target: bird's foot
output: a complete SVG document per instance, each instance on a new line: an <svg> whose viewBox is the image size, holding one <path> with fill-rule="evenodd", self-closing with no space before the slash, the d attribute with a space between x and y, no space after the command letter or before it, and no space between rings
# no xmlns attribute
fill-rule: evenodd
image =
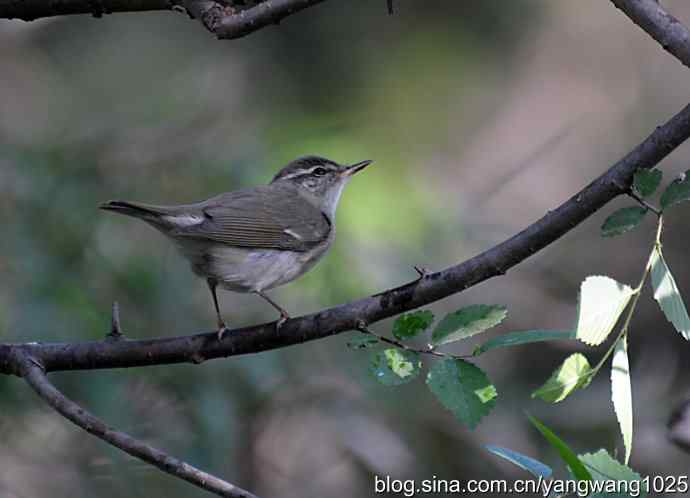
<svg viewBox="0 0 690 498"><path fill-rule="evenodd" d="M288 313L284 311L281 311L280 317L276 323L276 330L279 330L290 317Z"/></svg>
<svg viewBox="0 0 690 498"><path fill-rule="evenodd" d="M218 325L218 329L217 334L218 341L222 341L224 334L229 331L224 322L220 322Z"/></svg>

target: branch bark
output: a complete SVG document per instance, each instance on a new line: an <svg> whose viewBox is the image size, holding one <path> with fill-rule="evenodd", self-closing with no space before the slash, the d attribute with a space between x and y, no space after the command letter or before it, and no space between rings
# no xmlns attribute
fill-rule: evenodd
<svg viewBox="0 0 690 498"><path fill-rule="evenodd" d="M690 68L690 32L678 19L665 10L658 0L610 0L614 5L622 11L636 24L645 31L661 45L663 49L669 52L686 66Z"/></svg>
<svg viewBox="0 0 690 498"><path fill-rule="evenodd" d="M79 427L108 443L131 455L155 466L161 470L224 498L258 498L251 493L192 466L128 435L108 427L104 422L69 399L50 382L39 362L29 356L23 355L17 357L18 367L22 377L37 394L50 406L56 411Z"/></svg>
<svg viewBox="0 0 690 498"><path fill-rule="evenodd" d="M283 19L302 10L313 6L326 0L264 0L248 8L234 0L62 0L58 1L46 0L0 0L0 18L13 19L15 18L30 21L46 17L79 14L90 14L96 17L118 12L131 12L169 10L185 10L191 17L199 19L202 24L219 39L237 39L272 24L277 24Z"/></svg>

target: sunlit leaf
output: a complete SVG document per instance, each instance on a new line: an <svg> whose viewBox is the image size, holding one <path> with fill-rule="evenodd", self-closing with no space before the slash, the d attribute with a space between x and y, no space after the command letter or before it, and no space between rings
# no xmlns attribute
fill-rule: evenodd
<svg viewBox="0 0 690 498"><path fill-rule="evenodd" d="M482 417L488 414L494 406L497 393L495 389L484 372L472 363L457 359L445 359L435 363L429 372L426 381L429 388L443 406L452 412L456 417L470 428L474 428Z"/></svg>
<svg viewBox="0 0 690 498"><path fill-rule="evenodd" d="M602 276L590 276L585 279L581 286L579 302L578 319L576 330L576 337L588 345L599 345L606 339L618 320L633 294L633 290L628 286L620 283L608 277Z"/></svg>
<svg viewBox="0 0 690 498"><path fill-rule="evenodd" d="M612 401L614 406L614 410L618 419L625 447L625 464L627 465L631 454L633 431L633 415L631 383L627 350L627 341L624 335L616 344L613 356L611 373Z"/></svg>
<svg viewBox="0 0 690 498"><path fill-rule="evenodd" d="M427 310L421 310L399 316L394 323L393 328L393 334L396 338L401 340L411 338L426 330L434 321L434 316L432 312Z"/></svg>
<svg viewBox="0 0 690 498"><path fill-rule="evenodd" d="M507 310L504 306L496 305L485 305L481 304L466 307L445 316L437 325L432 334L432 341L434 345L440 345L452 342L472 336L482 332L502 322L507 314Z"/></svg>
<svg viewBox="0 0 690 498"><path fill-rule="evenodd" d="M347 347L354 349L366 349L371 347L379 343L379 339L371 335L361 333L347 342Z"/></svg>
<svg viewBox="0 0 690 498"><path fill-rule="evenodd" d="M690 320L684 303L674 279L666 262L659 248L654 248L651 258L651 282L654 292L654 297L668 320L673 324L676 329L686 340L690 340Z"/></svg>
<svg viewBox="0 0 690 498"><path fill-rule="evenodd" d="M690 199L690 170L684 173L680 178L675 180L669 184L660 199L660 203L663 210L677 203L685 201Z"/></svg>
<svg viewBox="0 0 690 498"><path fill-rule="evenodd" d="M544 385L532 394L533 398L537 397L547 402L556 403L561 401L577 389L586 387L589 383L591 379L592 369L586 357L580 353L574 353L567 358L553 373Z"/></svg>
<svg viewBox="0 0 690 498"><path fill-rule="evenodd" d="M642 198L647 197L653 194L660 184L662 177L662 171L657 169L638 169L635 173L633 182L635 190L639 193Z"/></svg>
<svg viewBox="0 0 690 498"><path fill-rule="evenodd" d="M647 495L647 490L642 481L642 477L627 466L620 463L610 455L605 449L601 449L595 453L588 453L579 455L580 461L584 463L590 472L593 479L603 488L589 495L589 498L611 498L638 497L645 498ZM628 481L627 493L625 488L619 490L615 488L619 481Z"/></svg>
<svg viewBox="0 0 690 498"><path fill-rule="evenodd" d="M552 469L548 466L539 461L509 449L492 445L485 445L485 448L492 453L508 461L529 472L536 478L542 477L546 479L552 475Z"/></svg>
<svg viewBox="0 0 690 498"><path fill-rule="evenodd" d="M588 470L569 446L563 441L552 431L541 422L533 416L528 416L531 422L544 437L548 441L551 446L557 450L561 458L569 468L574 477L578 480L592 480L592 476Z"/></svg>
<svg viewBox="0 0 690 498"><path fill-rule="evenodd" d="M556 330L527 330L508 333L491 339L480 345L475 348L473 355L477 356L490 350L498 348L510 347L532 343L556 340L574 339L575 335L574 331Z"/></svg>
<svg viewBox="0 0 690 498"><path fill-rule="evenodd" d="M644 218L647 212L647 208L636 206L619 209L607 218L601 228L601 234L605 237L610 237L622 234L636 228Z"/></svg>
<svg viewBox="0 0 690 498"><path fill-rule="evenodd" d="M371 358L370 367L370 371L377 381L384 385L393 386L401 385L409 382L417 377L421 371L422 363L417 352L406 351L396 348L389 348L373 353Z"/></svg>

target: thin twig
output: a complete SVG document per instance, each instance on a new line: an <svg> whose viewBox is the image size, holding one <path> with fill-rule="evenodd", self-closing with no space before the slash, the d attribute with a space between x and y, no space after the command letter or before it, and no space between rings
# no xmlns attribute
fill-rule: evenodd
<svg viewBox="0 0 690 498"><path fill-rule="evenodd" d="M642 198L641 198L634 190L630 189L626 194L636 201L642 206L651 211L659 218L662 214L661 210L660 210Z"/></svg>
<svg viewBox="0 0 690 498"><path fill-rule="evenodd" d="M106 338L113 340L121 340L124 336L121 326L119 310L119 303L115 300L112 305L111 329Z"/></svg>
<svg viewBox="0 0 690 498"><path fill-rule="evenodd" d="M76 425L111 445L131 455L157 467L163 471L219 496L227 498L258 498L251 493L192 466L126 434L108 427L103 421L69 399L50 382L39 362L27 355L20 358L22 377L43 400L61 415Z"/></svg>
<svg viewBox="0 0 690 498"><path fill-rule="evenodd" d="M359 332L370 335L385 343L392 345L400 349L411 352L445 358L460 359L473 358L473 355L455 355L448 353L437 351L430 347L425 349L414 348L396 340L383 336L372 331L366 327L366 324L360 323L356 328Z"/></svg>

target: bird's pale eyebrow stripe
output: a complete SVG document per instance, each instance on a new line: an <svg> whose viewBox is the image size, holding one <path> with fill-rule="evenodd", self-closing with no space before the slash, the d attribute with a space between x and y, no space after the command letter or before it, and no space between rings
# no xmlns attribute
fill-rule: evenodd
<svg viewBox="0 0 690 498"><path fill-rule="evenodd" d="M322 167L328 169L332 171L336 168L329 164L319 164L308 169L299 170L291 173L287 175L281 177L280 179L288 179L296 177L310 174L316 169Z"/></svg>

